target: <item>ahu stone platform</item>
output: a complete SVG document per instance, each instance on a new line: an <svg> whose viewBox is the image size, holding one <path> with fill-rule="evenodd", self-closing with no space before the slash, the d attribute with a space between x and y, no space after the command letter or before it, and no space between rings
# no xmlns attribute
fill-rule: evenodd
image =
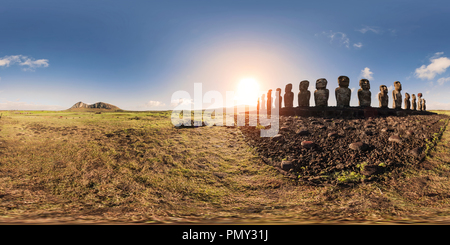
<svg viewBox="0 0 450 245"><path fill-rule="evenodd" d="M293 107L291 108L280 108L279 116L284 116L314 117L333 118L357 118L380 117L395 116L418 115L430 115L437 114L429 111L408 110L402 109L381 108L371 107L343 107Z"/></svg>

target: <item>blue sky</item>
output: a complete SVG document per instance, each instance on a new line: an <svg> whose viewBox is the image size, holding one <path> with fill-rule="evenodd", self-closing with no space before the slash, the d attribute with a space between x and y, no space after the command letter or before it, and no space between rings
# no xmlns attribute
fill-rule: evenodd
<svg viewBox="0 0 450 245"><path fill-rule="evenodd" d="M102 101L130 110L149 110L172 109L171 96L176 90L184 90L193 94L194 83L202 83L203 92L214 90L222 92L235 90L242 78L251 77L258 81L261 90L284 88L287 83L293 83L293 92L297 94L300 81L309 79L311 93L317 78L327 78L330 92L329 106L336 105L334 92L338 76L347 75L350 79L350 88L354 89L351 102L352 107L358 105L356 92L359 88L358 81L367 77L371 82L372 106L378 106L377 96L380 85L392 86L389 91L390 97L394 81L401 81L404 93L415 94L422 92L427 102L427 109L450 109L450 3L443 1L307 1L277 1L219 0L199 1L195 0L173 1L7 1L3 0L0 7L0 109L35 109L50 110L65 109L80 101L91 103Z"/></svg>

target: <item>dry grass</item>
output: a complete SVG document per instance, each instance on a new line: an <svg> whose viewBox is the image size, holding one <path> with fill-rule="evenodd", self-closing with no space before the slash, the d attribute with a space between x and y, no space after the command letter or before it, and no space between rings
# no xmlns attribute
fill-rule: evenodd
<svg viewBox="0 0 450 245"><path fill-rule="evenodd" d="M298 183L285 177L274 168L263 164L244 140L237 129L224 127L174 128L170 121L170 112L104 112L97 114L90 112L28 112L24 114L4 111L0 123L0 221L11 222L30 220L80 221L93 222L97 221L180 222L221 222L225 220L236 222L303 222L369 221L430 220L434 222L449 219L450 156L447 151L450 146L450 133L445 132L442 141L421 166L412 166L386 177L383 183L366 183L352 187L332 186L311 186Z"/></svg>

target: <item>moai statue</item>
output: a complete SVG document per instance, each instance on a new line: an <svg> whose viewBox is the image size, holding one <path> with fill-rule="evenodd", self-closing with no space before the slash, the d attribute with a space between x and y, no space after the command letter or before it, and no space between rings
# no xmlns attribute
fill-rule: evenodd
<svg viewBox="0 0 450 245"><path fill-rule="evenodd" d="M405 93L405 98L404 100L405 108L403 109L410 110L411 103L410 100L410 95L407 93Z"/></svg>
<svg viewBox="0 0 450 245"><path fill-rule="evenodd" d="M417 106L416 101L416 95L414 94L412 94L412 104L411 102L412 106L412 110L416 110Z"/></svg>
<svg viewBox="0 0 450 245"><path fill-rule="evenodd" d="M359 82L359 86L361 87L358 91L359 106L362 107L370 107L371 105L371 99L370 84L369 80L365 79L361 79Z"/></svg>
<svg viewBox="0 0 450 245"><path fill-rule="evenodd" d="M426 100L424 99L422 99L422 111L426 111Z"/></svg>
<svg viewBox="0 0 450 245"><path fill-rule="evenodd" d="M338 83L339 87L335 89L335 95L337 103L337 107L349 107L350 100L351 94L351 90L347 87L349 87L349 78L346 76L339 76L338 79Z"/></svg>
<svg viewBox="0 0 450 245"><path fill-rule="evenodd" d="M265 94L262 94L261 99L261 111L265 110L266 108Z"/></svg>
<svg viewBox="0 0 450 245"><path fill-rule="evenodd" d="M316 80L316 90L314 91L314 95L315 105L321 107L327 107L328 105L329 91L330 90L326 89L327 84L327 80L325 78L321 78Z"/></svg>
<svg viewBox="0 0 450 245"><path fill-rule="evenodd" d="M418 110L421 111L422 111L422 93L418 93Z"/></svg>
<svg viewBox="0 0 450 245"><path fill-rule="evenodd" d="M388 89L386 85L381 85L380 87L380 91L378 95L379 105L380 108L388 108L388 99L389 101L388 94Z"/></svg>
<svg viewBox="0 0 450 245"><path fill-rule="evenodd" d="M301 107L309 107L310 105L310 97L311 93L310 92L308 89L309 85L309 81L305 80L304 80L300 82L299 88L300 92L298 94L298 106Z"/></svg>
<svg viewBox="0 0 450 245"><path fill-rule="evenodd" d="M401 83L399 81L395 81L394 84L394 89L392 93L393 97L393 108L396 109L401 109L402 102L402 98L401 91L402 90Z"/></svg>
<svg viewBox="0 0 450 245"><path fill-rule="evenodd" d="M272 91L273 90L269 89L267 95L267 114L268 118L270 118L272 106L273 101L272 97L271 93L272 95Z"/></svg>
<svg viewBox="0 0 450 245"><path fill-rule="evenodd" d="M281 92L281 88L277 88L276 91L276 95L275 95L276 97L276 101L277 99L279 103L278 105L278 109L280 109L282 105L282 99ZM275 106L277 106L276 104Z"/></svg>
<svg viewBox="0 0 450 245"><path fill-rule="evenodd" d="M287 84L285 88L284 101L284 106L287 108L291 108L293 107L294 93L292 91L292 84L290 83L288 84Z"/></svg>
<svg viewBox="0 0 450 245"><path fill-rule="evenodd" d="M257 113L259 116L260 106L260 98L258 98L257 103Z"/></svg>
<svg viewBox="0 0 450 245"><path fill-rule="evenodd" d="M258 98L257 103L257 120L256 118L257 122L256 122L258 126L260 123L259 117L260 111L260 98Z"/></svg>

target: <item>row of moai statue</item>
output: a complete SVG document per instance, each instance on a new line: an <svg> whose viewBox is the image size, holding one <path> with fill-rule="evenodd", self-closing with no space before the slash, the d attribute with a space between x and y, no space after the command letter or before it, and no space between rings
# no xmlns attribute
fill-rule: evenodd
<svg viewBox="0 0 450 245"><path fill-rule="evenodd" d="M348 88L350 79L346 76L338 76L338 83L339 87L335 89L335 95L337 104L337 107L350 107L351 89ZM314 92L314 99L316 107L328 107L329 90L326 88L327 84L327 79L321 78L316 81L316 89ZM370 83L368 79L360 79L359 84L360 88L357 92L360 107L371 107L371 100ZM412 103L410 100L410 95L405 92L404 109L411 110L426 111L425 99L422 98L422 93L418 93L418 103L416 103L416 95L412 93ZM302 80L299 85L298 102L298 107L310 107L310 102L311 93L308 89L309 85L309 80ZM294 93L292 91L292 84L287 84L285 88L285 93L282 98L280 88L276 89L276 97L279 101L279 107L281 108L283 97L285 108L293 108ZM400 81L394 81L394 90L392 91L393 101L393 109L402 109L402 96L401 92L402 88ZM379 107L382 108L388 108L388 104L389 98L388 93L388 89L386 85L381 85L379 95L378 93ZM267 103L264 93L261 98L261 107L259 107L260 102L258 97L258 108L266 111L266 104L269 114L273 103L272 94L272 90L269 90L267 94Z"/></svg>

